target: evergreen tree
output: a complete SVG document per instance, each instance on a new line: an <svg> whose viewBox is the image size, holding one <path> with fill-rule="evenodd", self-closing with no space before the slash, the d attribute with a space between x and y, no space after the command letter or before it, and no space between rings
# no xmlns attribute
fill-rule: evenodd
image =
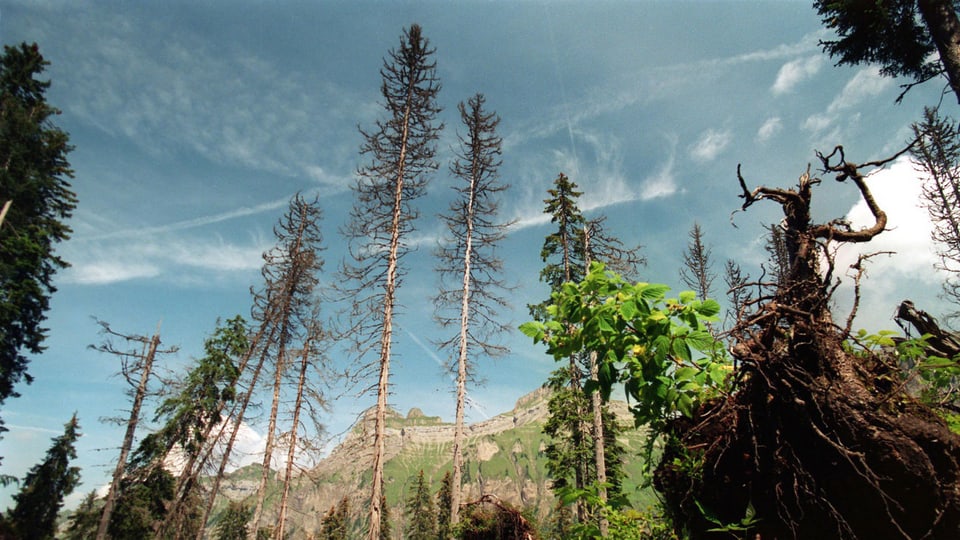
<svg viewBox="0 0 960 540"><path fill-rule="evenodd" d="M157 536L164 537L168 532L178 537L185 536L182 527L187 520L186 515L201 505L187 503L200 495L199 477L217 441L219 433L214 433L215 428L222 425L224 409L236 400L238 392L237 383L240 376L239 360L247 353L249 346L246 321L238 315L217 326L214 332L204 343L204 356L197 360L179 387L160 404L153 420L164 419L164 425L156 434L160 448L157 458L162 462L175 447L182 451L185 459L180 475L177 479L174 498Z"/></svg>
<svg viewBox="0 0 960 540"><path fill-rule="evenodd" d="M24 43L15 47L5 46L0 63L0 197L0 335L0 406L9 396L16 396L15 385L22 380L32 381L27 371L29 360L26 354L41 354L47 330L41 326L46 317L51 295L56 291L52 281L56 272L69 264L54 253L54 244L68 239L72 231L66 224L76 206L77 200L69 182L73 175L66 156L72 150L67 133L54 126L51 119L60 112L46 102L45 94L51 82L37 79L49 63L42 56L37 45Z"/></svg>
<svg viewBox="0 0 960 540"><path fill-rule="evenodd" d="M405 511L407 518L407 524L404 532L406 540L437 540L437 521L436 512L429 488L425 480L422 469L418 474L416 484L411 486L405 506Z"/></svg>
<svg viewBox="0 0 960 540"><path fill-rule="evenodd" d="M248 534L249 522L252 516L252 508L242 503L230 500L216 527L216 534L215 538L218 540L243 540L247 538Z"/></svg>
<svg viewBox="0 0 960 540"><path fill-rule="evenodd" d="M80 481L80 467L70 466L70 461L76 458L75 444L80 435L78 421L75 413L65 427L64 434L53 439L53 443L47 452L44 460L30 469L23 480L21 491L12 496L16 506L8 512L7 519L17 538L28 540L52 539L56 531L57 516L63 504L64 497L70 494Z"/></svg>
<svg viewBox="0 0 960 540"><path fill-rule="evenodd" d="M320 540L347 540L349 531L349 500L345 495L336 506L331 506L328 512L322 519L321 524Z"/></svg>
<svg viewBox="0 0 960 540"><path fill-rule="evenodd" d="M822 41L823 49L840 64L878 63L884 75L911 77L917 83L945 74L959 102L960 100L960 22L958 18L956 1L951 0L815 0L814 5L827 28L835 31L839 39Z"/></svg>
<svg viewBox="0 0 960 540"><path fill-rule="evenodd" d="M442 478L440 488L437 493L436 499L437 505L437 518L438 538L443 539L450 539L453 531L453 524L451 523L453 482L453 478L451 472L447 471Z"/></svg>
<svg viewBox="0 0 960 540"><path fill-rule="evenodd" d="M98 499L95 491L91 491L84 498L73 513L69 516L65 539L68 540L86 540L95 536L99 520L100 512L103 503Z"/></svg>
<svg viewBox="0 0 960 540"><path fill-rule="evenodd" d="M406 242L418 213L412 203L424 194L429 175L438 168L434 159L436 140L442 127L434 121L440 109L435 102L440 86L432 57L434 52L419 25L414 24L404 31L399 49L391 50L383 64L381 92L387 119L377 121L375 130L360 130L364 141L360 152L370 160L358 169L358 180L354 186L355 200L349 223L343 232L350 242L351 262L342 266L345 296L353 303L351 334L364 371L376 377L376 400L369 526L369 539L376 540L381 537L383 470L386 415L397 286L406 272L401 263L409 248ZM368 359L368 353L375 355L375 359Z"/></svg>
<svg viewBox="0 0 960 540"><path fill-rule="evenodd" d="M588 400L582 389L584 374L581 355L572 355L568 365L554 372L547 384L555 391L548 404L551 415L543 429L552 439L546 450L548 466L555 490L570 485L568 477L573 479L572 487L582 489L587 485L586 470L593 451L589 440L588 427L590 419L587 415ZM558 290L564 282L579 281L586 265L583 237L586 222L577 204L581 192L576 190L578 186L561 172L554 182L554 187L548 191L549 198L544 200L546 212L558 229L545 237L540 256L545 265L540 274L540 280L550 286L551 291ZM529 306L531 315L541 321L549 299L540 304ZM578 517L585 519L584 506L577 501Z"/></svg>
<svg viewBox="0 0 960 540"><path fill-rule="evenodd" d="M169 472L154 462L155 466L144 466L136 461L132 466L128 467L119 487L107 531L109 539L131 538L146 539L155 537L154 532L166 518L168 502L174 497L175 480Z"/></svg>
<svg viewBox="0 0 960 540"><path fill-rule="evenodd" d="M477 94L466 103L459 103L461 119L467 131L467 136L460 136L461 147L450 171L463 182L453 188L459 193L448 213L439 217L447 226L450 237L437 250L441 288L434 301L441 326L457 328L454 336L440 343L441 348L452 350L455 359L453 369L456 374L456 402L451 501L449 510L451 524L457 524L461 495L464 434L464 415L467 381L472 378L474 358L479 355L493 357L505 354L508 349L495 342L495 337L509 329L508 325L498 322L498 308L508 304L503 295L507 288L500 277L503 267L502 261L495 253L496 247L505 236L510 223L497 220L499 195L508 187L499 181L498 168L500 164L501 138L495 133L500 118L484 109L485 97Z"/></svg>
<svg viewBox="0 0 960 540"><path fill-rule="evenodd" d="M623 452L615 438L619 428L615 422L609 422L613 417L603 412L604 407L598 396L587 395L583 389L583 381L588 377L595 377L596 363L588 350L569 357L569 363L552 373L546 385L554 391L549 402L550 417L544 427L544 432L552 438L546 449L547 465L555 489L569 488L582 489L598 479L598 469L607 481L617 487L620 483L618 463ZM603 229L604 217L588 220L580 212L577 202L582 193L574 182L561 172L545 200L545 211L557 228L545 238L540 256L545 264L539 278L555 292L566 282L582 280L589 262L594 260L607 263L633 276L643 261L638 252L640 248L624 249L621 242ZM548 299L540 304L529 306L531 315L539 321L543 318ZM577 519L582 522L587 519L587 507L578 499L576 511Z"/></svg>

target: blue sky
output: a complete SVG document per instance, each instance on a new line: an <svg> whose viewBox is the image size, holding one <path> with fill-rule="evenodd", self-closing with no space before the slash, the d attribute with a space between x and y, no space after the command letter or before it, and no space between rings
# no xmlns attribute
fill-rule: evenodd
<svg viewBox="0 0 960 540"><path fill-rule="evenodd" d="M371 126L379 114L381 60L410 23L420 23L436 51L445 129L439 144L441 167L420 207L422 213L400 298L392 406L404 412L415 405L431 415L453 418L452 383L438 365L447 357L430 343L439 336L427 302L437 285L430 251L442 229L435 213L445 210L452 192L446 166L459 127L456 104L481 91L502 119L503 179L512 186L503 205L504 218L519 220L502 247L507 279L519 285L507 320L526 321L526 304L541 300L546 291L537 281L540 245L549 228L542 214L545 191L562 171L585 191L580 206L591 215L606 214L611 228L628 244L644 244L646 280L676 285L680 258L694 220L703 225L719 273L726 258L737 259L752 275L763 258L761 224L780 220L775 206L759 204L739 214L737 163L752 184L790 186L820 151L842 143L853 161L876 160L903 146L924 105L936 104L944 83L937 80L911 91L898 106L899 81L879 77L874 67L838 68L817 47L827 37L809 1L391 2L85 2L12 0L0 7L0 37L4 44L36 41L50 63L48 100L64 112L55 122L71 134L79 206L71 223L75 235L57 251L74 266L59 274L49 317L48 350L31 361L35 382L4 405L3 473L20 476L37 460L76 410L85 434L78 444L84 483L72 500L106 482L123 430L98 419L125 414L127 403L116 359L86 348L101 341L93 316L111 323L117 331L150 335L160 323L164 343L181 349L160 362L173 371L197 355L218 318L250 314L249 288L260 283L261 252L271 247L273 226L296 191L319 195L324 209L328 281L344 253L340 229L353 199L349 186L360 160L358 126ZM900 251L870 268L869 297L857 325L887 329L897 301L908 296L935 313L939 286L909 162L898 162L871 180L895 227L875 248ZM507 337L511 355L479 364L487 385L471 390L473 421L510 409L516 399L541 384L554 363L518 333ZM818 217L858 217L856 193L826 180L815 196ZM329 418L330 432L341 432L372 397L336 402ZM263 427L254 420L251 441Z"/></svg>

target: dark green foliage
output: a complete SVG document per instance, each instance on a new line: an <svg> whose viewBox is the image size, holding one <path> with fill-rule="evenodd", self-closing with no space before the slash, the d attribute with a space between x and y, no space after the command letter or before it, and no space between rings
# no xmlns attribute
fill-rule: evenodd
<svg viewBox="0 0 960 540"><path fill-rule="evenodd" d="M452 507L452 476L449 470L442 477L440 488L437 493L436 497L437 509L437 520L438 538L445 539L449 538L452 531L451 526L450 519Z"/></svg>
<svg viewBox="0 0 960 540"><path fill-rule="evenodd" d="M243 317L237 315L215 330L214 334L204 342L205 354L188 373L179 391L164 400L158 408L154 420L166 419L162 432L169 449L176 443L189 455L195 455L203 447L208 432L207 427L220 423L225 405L233 401L237 394L236 383L240 374L236 361L246 353L248 347L247 326Z"/></svg>
<svg viewBox="0 0 960 540"><path fill-rule="evenodd" d="M152 538L154 530L166 516L166 506L174 495L175 480L172 475L161 467L149 467L145 470L139 470L122 480L115 507L111 516L108 531L111 538Z"/></svg>
<svg viewBox="0 0 960 540"><path fill-rule="evenodd" d="M215 538L218 540L246 540L248 532L248 524L252 516L253 509L241 502L231 501L222 515L216 527L216 534Z"/></svg>
<svg viewBox="0 0 960 540"><path fill-rule="evenodd" d="M409 540L435 540L437 536L437 514L428 484L425 480L423 470L418 473L416 484L411 486L405 506L406 518L405 537Z"/></svg>
<svg viewBox="0 0 960 540"><path fill-rule="evenodd" d="M57 515L63 503L63 498L71 493L80 481L80 467L70 466L70 460L76 459L75 442L80 436L77 418L75 413L65 427L64 434L53 439L53 443L47 452L44 461L30 469L23 481L21 491L13 496L15 507L7 512L7 520L16 537L26 540L54 538Z"/></svg>
<svg viewBox="0 0 960 540"><path fill-rule="evenodd" d="M551 437L551 442L547 446L545 453L547 457L547 470L552 480L552 488L576 487L574 472L579 463L585 463L588 484L597 478L596 466L592 441L582 439L571 427L576 425L578 421L586 423L592 422L593 414L592 402L583 391L574 391L565 383L569 381L568 370L564 366L553 373L547 384L554 392L548 403L550 415L543 427L543 432ZM614 415L604 403L601 410L604 429L604 447L607 481L612 485L607 489L611 498L618 497L623 478L622 463L625 451L617 439L621 429Z"/></svg>
<svg viewBox="0 0 960 540"><path fill-rule="evenodd" d="M544 200L545 205L544 212L551 216L551 222L557 226L556 230L546 236L541 251L541 259L545 264L540 273L540 281L548 285L552 291L558 289L565 281L579 281L582 277L585 266L585 256L583 247L583 229L586 222L576 202L583 193L577 190L578 186L561 172L554 182L554 187L548 190L549 198ZM549 300L540 304L527 306L535 320L542 320L545 315L541 312Z"/></svg>
<svg viewBox="0 0 960 540"><path fill-rule="evenodd" d="M95 536L102 507L102 501L98 500L95 491L91 491L85 496L83 500L74 512L69 517L66 531L65 540L86 540Z"/></svg>
<svg viewBox="0 0 960 540"><path fill-rule="evenodd" d="M347 540L350 530L350 515L349 500L345 495L336 506L331 508L321 521L321 530L319 540Z"/></svg>
<svg viewBox="0 0 960 540"><path fill-rule="evenodd" d="M563 540L571 537L574 524L574 517L570 505L565 504L559 499L558 499L545 530L545 538L553 540Z"/></svg>
<svg viewBox="0 0 960 540"><path fill-rule="evenodd" d="M553 372L547 384L554 391L549 400L548 405L550 415L544 424L543 431L551 440L544 451L547 458L546 468L552 480L552 486L554 490L566 487L581 487L576 480L576 472L581 464L587 464L593 460L593 444L585 439L575 427L580 423L590 423L592 416L589 411L590 401L582 390L569 388L569 367L565 366Z"/></svg>
<svg viewBox="0 0 960 540"><path fill-rule="evenodd" d="M54 272L69 265L54 253L54 244L68 239L72 231L65 223L75 209L77 200L68 180L73 174L66 157L72 148L67 134L52 124L51 118L60 112L46 103L44 95L51 83L37 79L49 63L43 59L36 44L22 44L16 47L5 46L0 63L0 205L10 202L9 210L0 226L0 359L0 405L8 397L17 395L13 387L22 379L31 382L26 354L42 353L46 330L42 326L52 293L56 291L53 282Z"/></svg>
<svg viewBox="0 0 960 540"><path fill-rule="evenodd" d="M814 4L826 27L835 31L839 39L823 41L821 45L826 52L840 64L878 63L884 75L909 77L917 80L926 80L940 71L935 59L936 47L927 28L919 17L916 0L815 0Z"/></svg>

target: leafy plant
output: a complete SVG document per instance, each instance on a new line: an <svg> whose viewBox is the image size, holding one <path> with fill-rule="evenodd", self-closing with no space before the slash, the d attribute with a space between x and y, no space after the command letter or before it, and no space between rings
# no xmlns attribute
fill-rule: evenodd
<svg viewBox="0 0 960 540"><path fill-rule="evenodd" d="M707 531L710 532L728 532L735 537L739 537L738 533L746 533L757 524L760 520L756 515L756 511L752 503L748 503L743 517L739 522L733 523L725 523L709 511L703 507L699 501L695 501L697 507L705 519L718 526Z"/></svg>
<svg viewBox="0 0 960 540"><path fill-rule="evenodd" d="M899 366L900 386L913 396L930 407L945 420L952 431L960 434L960 399L957 394L960 390L960 355L949 358L928 353L932 350L928 342L934 337L930 334L925 334L919 337L906 339L896 339L897 332L889 330L882 330L872 334L861 328L853 341L846 344L848 350L862 357L866 357L887 351L895 357Z"/></svg>
<svg viewBox="0 0 960 540"><path fill-rule="evenodd" d="M598 381L587 383L598 386L605 400L609 399L613 386L622 382L637 424L646 424L659 433L668 419L678 414L691 418L699 404L726 391L728 378L732 367L721 344L707 330L706 323L718 321L719 305L715 300L698 300L692 291L681 292L677 298L667 298L668 285L646 283L629 284L616 274L607 271L602 263L592 263L588 275L579 283L566 283L552 296L545 320L524 323L520 328L525 335L547 345L548 351L557 360L565 359L575 352L583 350L597 351L599 360Z"/></svg>

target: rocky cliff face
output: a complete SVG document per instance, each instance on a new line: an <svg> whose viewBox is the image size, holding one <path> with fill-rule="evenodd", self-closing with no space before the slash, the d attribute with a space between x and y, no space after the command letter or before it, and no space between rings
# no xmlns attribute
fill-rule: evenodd
<svg viewBox="0 0 960 540"><path fill-rule="evenodd" d="M466 426L467 441L464 452L464 502L470 502L489 492L518 507L534 509L539 516L547 516L555 502L550 490L543 452L549 439L541 433L547 415L548 390L540 389L519 399L512 410L485 421ZM348 497L353 511L362 513L367 506L372 458L373 416L368 414L338 446L314 468L301 474L294 481L290 514L296 524L294 537L310 537L310 532L319 530L322 516L344 497ZM386 436L385 491L395 530L402 530L402 504L421 469L435 493L445 473L452 469L452 444L455 426L436 417L427 417L418 409L413 409L405 417L393 410L388 413ZM232 499L242 499L251 494L248 477L255 477L246 467L232 476L224 495ZM640 434L632 434L624 442L639 449ZM625 420L630 417L624 403L615 408Z"/></svg>

